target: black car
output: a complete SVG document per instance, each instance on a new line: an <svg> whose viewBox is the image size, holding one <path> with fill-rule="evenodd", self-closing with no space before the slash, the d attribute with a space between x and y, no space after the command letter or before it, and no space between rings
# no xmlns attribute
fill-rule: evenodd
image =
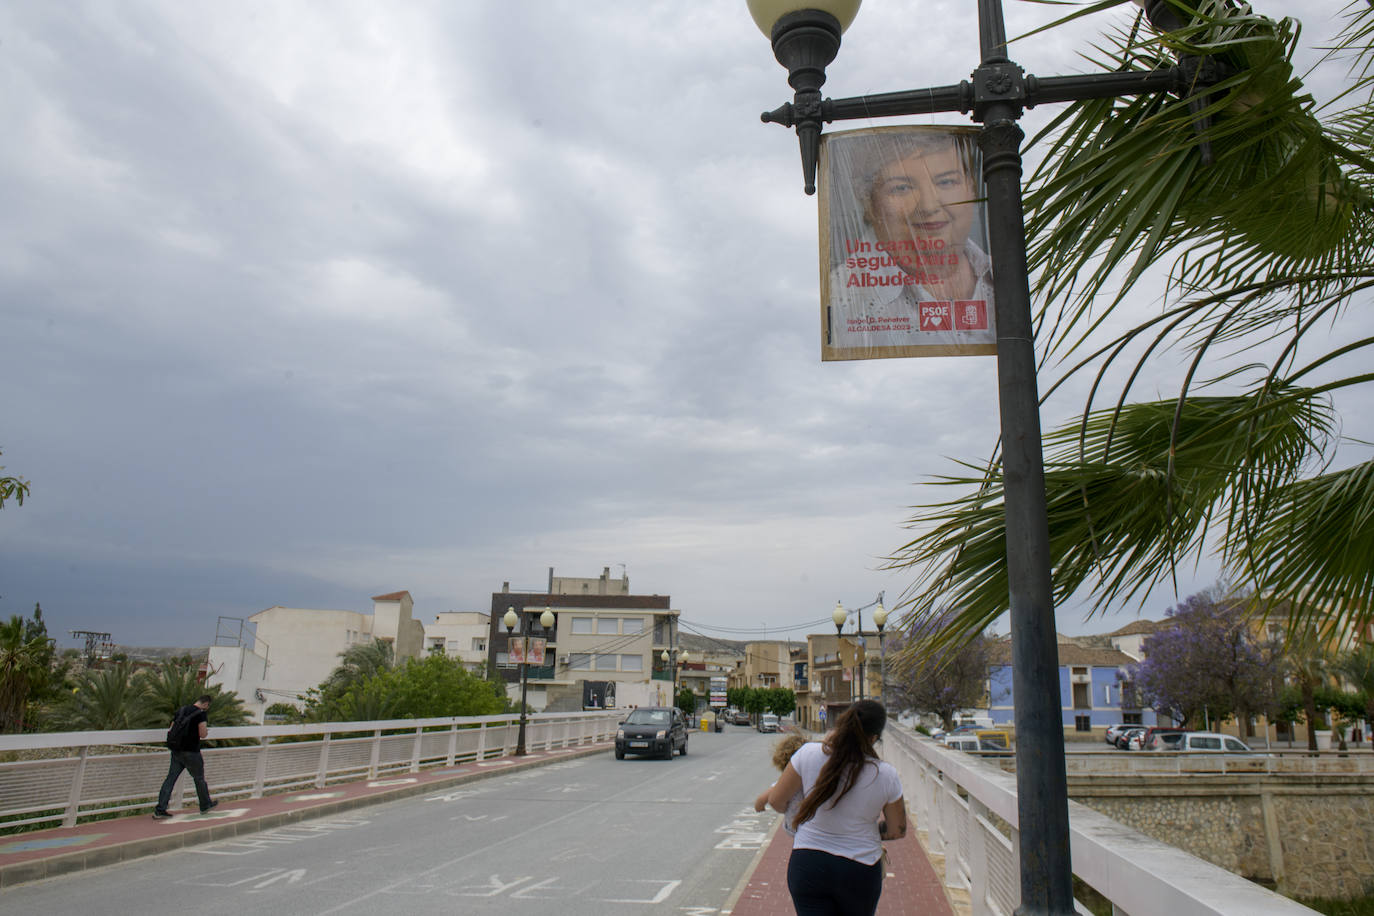
<svg viewBox="0 0 1374 916"><path fill-rule="evenodd" d="M622 721L616 734L615 749L615 759L624 759L626 754L637 754L671 759L675 752L687 755L688 731L685 718L681 710L675 707L641 707L635 709Z"/></svg>

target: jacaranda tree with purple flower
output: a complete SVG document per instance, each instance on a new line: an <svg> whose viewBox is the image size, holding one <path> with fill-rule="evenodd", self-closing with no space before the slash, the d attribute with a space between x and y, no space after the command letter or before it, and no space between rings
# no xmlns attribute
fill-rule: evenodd
<svg viewBox="0 0 1374 916"><path fill-rule="evenodd" d="M1246 598L1226 595L1220 587L1195 594L1167 612L1169 626L1146 638L1142 647L1145 659L1131 668L1131 675L1142 702L1180 723L1199 728L1234 717L1242 721L1253 715L1274 715L1282 676L1275 666L1277 645L1257 638L1248 616Z"/></svg>

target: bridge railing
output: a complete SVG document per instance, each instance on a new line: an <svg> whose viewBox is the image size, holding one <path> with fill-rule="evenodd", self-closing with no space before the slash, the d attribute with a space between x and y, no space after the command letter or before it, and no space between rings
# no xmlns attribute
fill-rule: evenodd
<svg viewBox="0 0 1374 916"><path fill-rule="evenodd" d="M519 714L511 715L211 728L210 743L235 741L235 745L203 747L207 780L215 797L249 797L360 779L373 779L510 755L516 746ZM83 816L116 814L149 808L169 767L164 729L0 735L0 760L14 752L51 753L51 757L0 762L0 831L23 826L74 826ZM615 710L529 715L525 743L528 750L574 747L612 740L620 717ZM195 796L188 777L178 783L181 807Z"/></svg>
<svg viewBox="0 0 1374 916"><path fill-rule="evenodd" d="M969 892L973 916L1011 916L1020 902L1016 778L995 764L952 749L894 725L887 729L880 745L882 756L899 770L910 809L915 813L918 826L927 831L927 844L933 854L944 855L945 884ZM1071 860L1075 875L1110 901L1117 916L1252 916L1257 913L1290 916L1314 911L1184 851L1152 839L1097 812L1070 801Z"/></svg>

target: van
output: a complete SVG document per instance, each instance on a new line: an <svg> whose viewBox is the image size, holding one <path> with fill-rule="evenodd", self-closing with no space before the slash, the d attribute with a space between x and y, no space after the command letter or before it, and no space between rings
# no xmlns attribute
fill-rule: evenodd
<svg viewBox="0 0 1374 916"><path fill-rule="evenodd" d="M771 713L765 713L760 718L757 728L758 732L779 732L779 717Z"/></svg>
<svg viewBox="0 0 1374 916"><path fill-rule="evenodd" d="M1008 745L996 743L969 733L949 734L942 740L945 746L955 750L988 754L1007 755L1009 751Z"/></svg>
<svg viewBox="0 0 1374 916"><path fill-rule="evenodd" d="M1200 732L1187 732L1181 738L1175 750L1186 752L1235 753L1250 754L1255 752L1243 742L1232 736L1220 733Z"/></svg>

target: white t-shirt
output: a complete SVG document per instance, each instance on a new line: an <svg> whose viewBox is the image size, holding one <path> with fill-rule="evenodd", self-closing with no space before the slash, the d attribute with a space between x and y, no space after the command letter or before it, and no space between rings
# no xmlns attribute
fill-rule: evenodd
<svg viewBox="0 0 1374 916"><path fill-rule="evenodd" d="M820 806L814 817L798 827L793 844L794 848L816 849L869 865L878 861L882 851L878 822L884 806L904 797L897 771L890 764L875 759L867 762L850 791L836 805L833 799ZM796 752L789 762L801 777L803 793L809 794L815 785L827 757L822 742L809 742Z"/></svg>

